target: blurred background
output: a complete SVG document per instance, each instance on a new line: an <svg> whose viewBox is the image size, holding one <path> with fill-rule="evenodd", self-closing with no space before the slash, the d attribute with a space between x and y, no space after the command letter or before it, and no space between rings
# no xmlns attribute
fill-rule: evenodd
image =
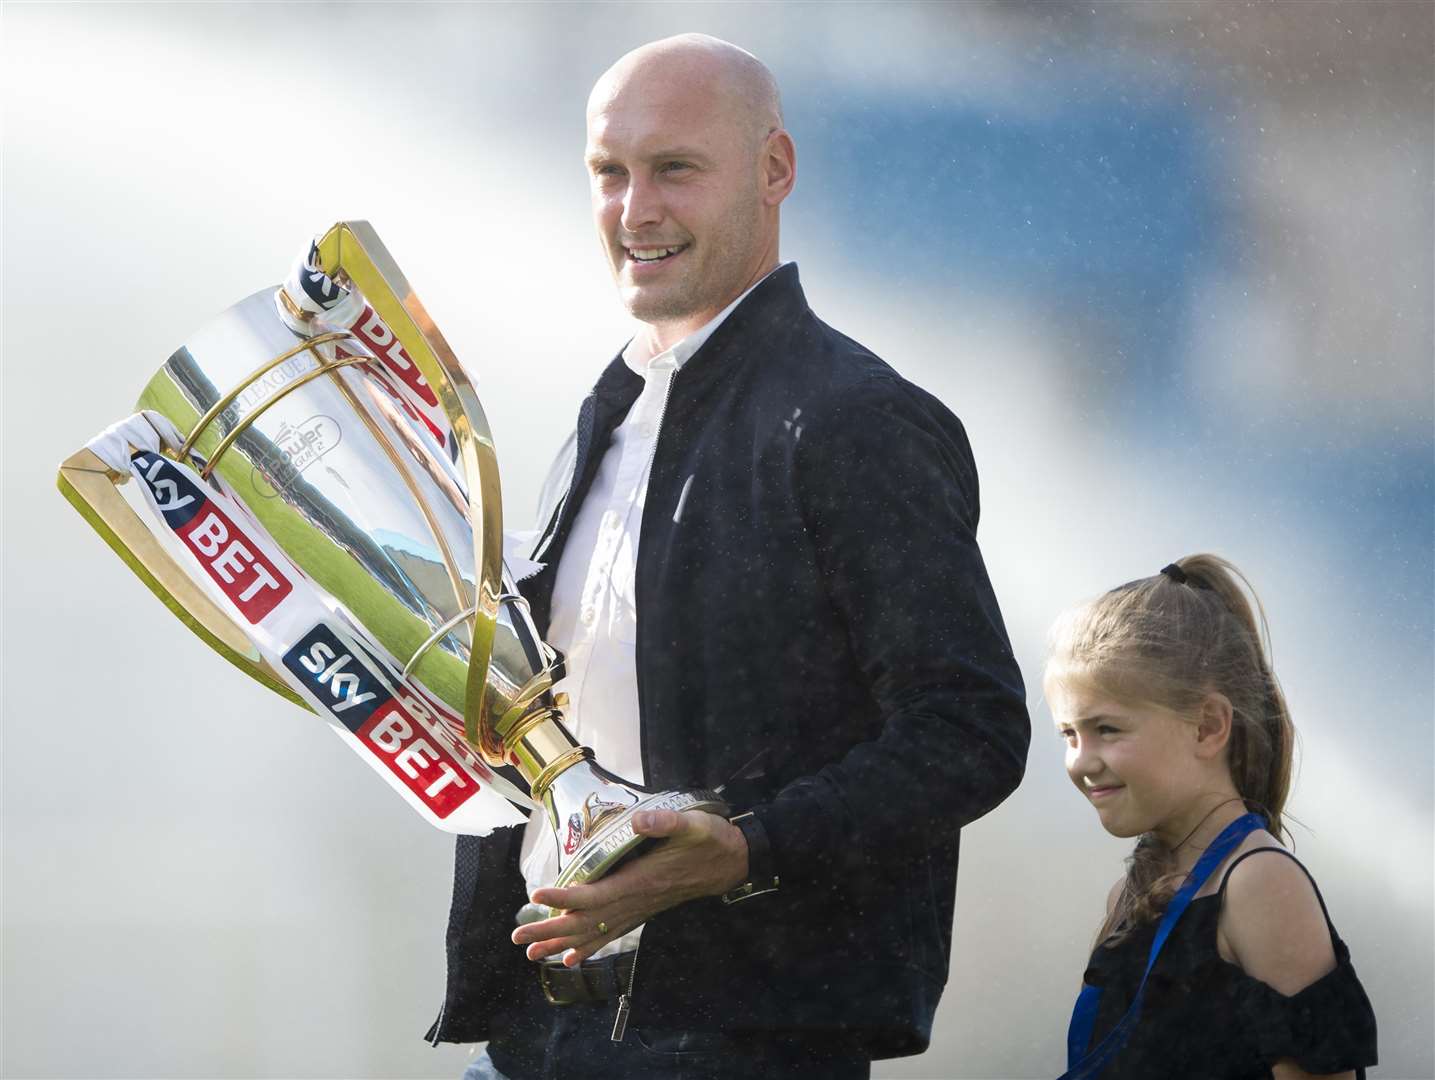
<svg viewBox="0 0 1435 1080"><path fill-rule="evenodd" d="M1061 1070L1065 1024L1104 898L1129 845L1106 836L1068 780L1040 684L1046 626L1061 608L1197 550L1218 551L1250 573L1271 615L1276 661L1304 741L1293 807L1296 849L1316 875L1380 1015L1381 1077L1432 1076L1432 767L1435 458L1432 454L1432 24L1430 2L1356 3L538 5L240 4L5 4L3 24L3 1073L12 1077L457 1077L471 1049L422 1043L440 1002L452 840L426 826L319 722L241 676L180 627L53 490L55 465L128 407L163 360L212 314L282 276L306 239L343 217L372 220L476 380L498 441L509 524L526 525L542 474L599 368L629 333L592 233L581 157L584 101L592 81L627 48L677 31L702 30L736 41L767 61L780 81L800 160L797 190L784 209L784 256L798 260L813 308L946 401L968 425L983 477L982 543L1030 689L1035 738L1024 786L965 835L951 976L927 1055L876 1065L876 1077L1052 1077Z"/></svg>

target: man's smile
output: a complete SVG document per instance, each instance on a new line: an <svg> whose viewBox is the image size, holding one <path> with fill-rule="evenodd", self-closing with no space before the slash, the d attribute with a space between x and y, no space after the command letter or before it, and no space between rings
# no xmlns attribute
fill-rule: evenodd
<svg viewBox="0 0 1435 1080"><path fill-rule="evenodd" d="M687 249L687 243L671 246L635 247L624 247L623 249L630 262L641 264L656 264L667 260L679 254Z"/></svg>

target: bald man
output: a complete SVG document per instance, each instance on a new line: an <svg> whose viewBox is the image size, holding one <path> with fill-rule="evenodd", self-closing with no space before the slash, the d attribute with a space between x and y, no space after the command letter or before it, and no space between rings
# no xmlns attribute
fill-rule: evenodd
<svg viewBox="0 0 1435 1080"><path fill-rule="evenodd" d="M947 975L960 828L996 806L1020 781L1030 734L1022 685L975 540L979 497L970 447L955 416L868 351L818 320L806 303L795 264L779 261L779 210L794 186L796 156L771 73L746 51L709 37L683 34L628 53L599 79L588 101L586 160L599 239L637 333L603 371L548 482L535 558L545 569L522 584L541 632L566 655L569 726L610 770L655 789L721 786L734 814L653 812L634 821L656 844L595 884L556 889L557 853L546 821L459 843L450 927L448 992L432 1041L488 1041L469 1078L869 1077L871 1059L922 1052Z"/></svg>

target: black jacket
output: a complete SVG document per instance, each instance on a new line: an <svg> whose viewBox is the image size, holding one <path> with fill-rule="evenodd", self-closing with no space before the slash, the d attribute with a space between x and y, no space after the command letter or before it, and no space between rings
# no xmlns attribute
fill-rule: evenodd
<svg viewBox="0 0 1435 1080"><path fill-rule="evenodd" d="M730 782L724 793L735 809L753 809L770 841L781 890L726 907L715 898L682 904L646 924L633 994L632 1023L642 1026L701 1029L840 1028L860 1034L873 1058L922 1052L948 971L960 828L1000 804L1021 779L1030 735L1023 688L977 544L978 481L964 429L948 409L859 345L820 322L806 304L795 266L788 264L756 287L674 377L652 465L637 557L637 673L645 783L659 789ZM459 841L450 928L448 997L430 1038L448 1041L484 1040L487 1015L534 974L509 936L525 893L516 865L520 829ZM642 387L619 357L608 366L580 413L574 486L550 527L545 570L526 583L537 627L546 628L553 577L571 525L610 438Z"/></svg>

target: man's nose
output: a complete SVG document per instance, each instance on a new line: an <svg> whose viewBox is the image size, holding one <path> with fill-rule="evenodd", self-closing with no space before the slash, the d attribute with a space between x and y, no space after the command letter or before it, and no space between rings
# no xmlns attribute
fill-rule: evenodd
<svg viewBox="0 0 1435 1080"><path fill-rule="evenodd" d="M656 184L647 178L635 176L630 179L624 197L621 224L625 231L633 233L644 227L656 224L662 220L662 203Z"/></svg>

